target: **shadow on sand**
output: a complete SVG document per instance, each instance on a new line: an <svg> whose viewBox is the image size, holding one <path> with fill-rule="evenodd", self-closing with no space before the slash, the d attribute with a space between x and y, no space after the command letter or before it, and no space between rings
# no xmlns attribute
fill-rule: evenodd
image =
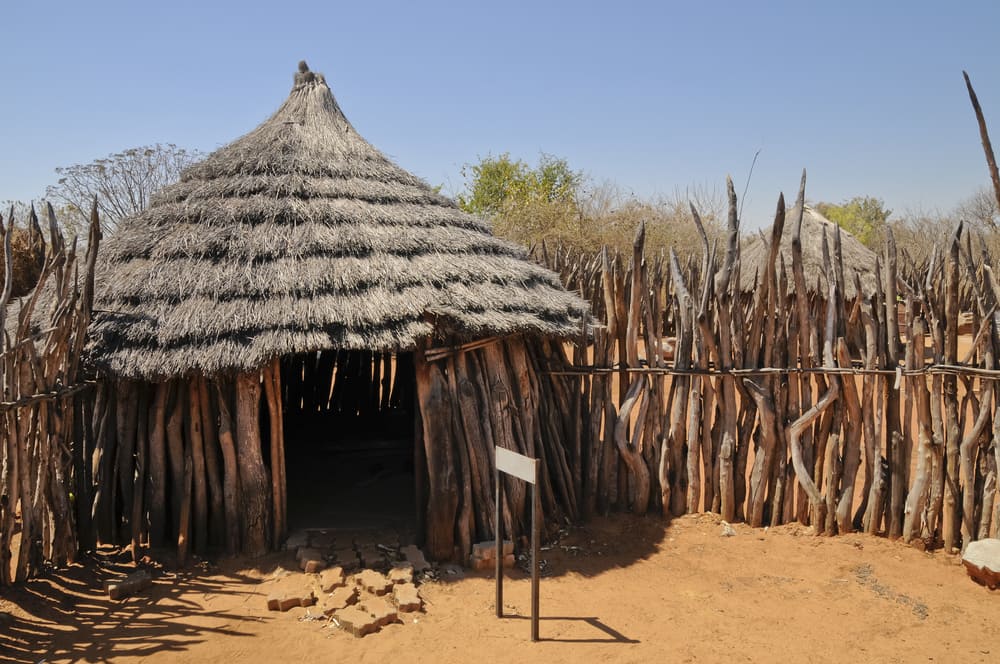
<svg viewBox="0 0 1000 664"><path fill-rule="evenodd" d="M546 642L575 643L607 643L638 644L642 641L629 638L604 623L596 617L542 616L539 617L539 641ZM568 622L576 624L585 624L591 628L587 633L595 632L605 636L562 636L554 638L545 636L545 627L560 622ZM510 619L519 620L530 623L530 616L524 616L513 614L506 614L502 619Z"/></svg>
<svg viewBox="0 0 1000 664"><path fill-rule="evenodd" d="M33 664L44 660L105 661L126 654L137 658L166 653L179 653L215 635L249 635L236 629L241 621L258 619L241 614L208 610L189 598L244 594L239 591L259 581L236 574L222 575L213 569L213 580L197 568L173 574L150 568L156 582L151 588L121 602L110 600L104 590L105 582L118 579L135 570L122 553L90 555L80 564L32 580L0 593L0 661ZM11 604L17 608L10 614Z"/></svg>

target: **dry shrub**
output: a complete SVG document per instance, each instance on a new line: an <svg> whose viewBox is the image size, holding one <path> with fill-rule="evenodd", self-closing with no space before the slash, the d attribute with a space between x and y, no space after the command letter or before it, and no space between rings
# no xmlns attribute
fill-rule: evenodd
<svg viewBox="0 0 1000 664"><path fill-rule="evenodd" d="M640 222L646 223L646 250L649 256L668 251L671 246L681 257L691 253L701 254L702 246L691 215L690 204L694 204L702 218L711 241L721 236L724 201L716 192L701 190L676 191L672 196L646 200L624 194L613 184L603 184L582 192L576 201L536 202L518 205L493 217L493 230L499 236L529 246L537 245L559 246L588 254L595 253L605 246L614 251L629 252Z"/></svg>
<svg viewBox="0 0 1000 664"><path fill-rule="evenodd" d="M906 216L891 223L893 234L898 248L907 254L915 266L922 266L927 264L935 247L939 255L946 250L960 218L953 214L929 213L908 213ZM1000 231L973 220L964 218L964 229L972 234L972 248L977 254L983 246L993 258L1000 257Z"/></svg>
<svg viewBox="0 0 1000 664"><path fill-rule="evenodd" d="M36 225L30 225L27 229L18 227L11 224L12 273L12 298L22 297L31 292L38 280L43 269L45 258L45 246L41 232ZM4 270L0 266L0 290L4 284ZM0 234L0 240L4 235Z"/></svg>

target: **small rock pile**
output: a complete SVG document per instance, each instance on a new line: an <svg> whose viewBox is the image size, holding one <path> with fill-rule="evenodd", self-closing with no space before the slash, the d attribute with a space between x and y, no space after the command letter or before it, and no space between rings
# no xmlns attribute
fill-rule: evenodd
<svg viewBox="0 0 1000 664"><path fill-rule="evenodd" d="M432 570L421 550L414 545L400 546L397 538L381 538L374 534L337 534L327 531L304 531L289 538L285 548L295 551L299 567L309 580L303 585L303 575L287 574L276 579L267 600L268 610L285 611L295 607L309 607L319 604L320 612L332 623L357 637L372 633L389 624L400 622L399 614L421 611L423 604L417 584Z"/></svg>

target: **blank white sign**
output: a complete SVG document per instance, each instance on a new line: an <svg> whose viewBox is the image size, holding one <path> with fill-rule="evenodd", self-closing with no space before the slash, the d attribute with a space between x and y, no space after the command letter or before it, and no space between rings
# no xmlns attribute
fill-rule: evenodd
<svg viewBox="0 0 1000 664"><path fill-rule="evenodd" d="M496 465L499 470L515 476L531 484L535 484L535 470L539 461L534 459L500 447L496 447Z"/></svg>

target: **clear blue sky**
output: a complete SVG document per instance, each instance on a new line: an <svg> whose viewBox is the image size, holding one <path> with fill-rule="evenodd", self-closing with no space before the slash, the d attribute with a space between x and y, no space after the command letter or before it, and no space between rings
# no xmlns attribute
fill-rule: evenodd
<svg viewBox="0 0 1000 664"><path fill-rule="evenodd" d="M721 186L731 173L741 193L753 155L761 150L743 215L747 229L769 223L779 191L793 198L803 166L809 170L809 198L837 202L859 194L879 195L893 209L948 209L989 180L961 70L969 71L1000 149L1000 2L610 2L276 2L58 2L9 0L2 11L3 37L0 61L0 200L36 198L56 179L54 167L88 161L130 147L162 141L209 151L251 130L285 100L299 58L324 74L348 117L363 136L409 170L453 193L461 187L460 165L501 151L533 161L541 151L563 157L597 181L610 180L639 196L653 196L690 185Z"/></svg>

